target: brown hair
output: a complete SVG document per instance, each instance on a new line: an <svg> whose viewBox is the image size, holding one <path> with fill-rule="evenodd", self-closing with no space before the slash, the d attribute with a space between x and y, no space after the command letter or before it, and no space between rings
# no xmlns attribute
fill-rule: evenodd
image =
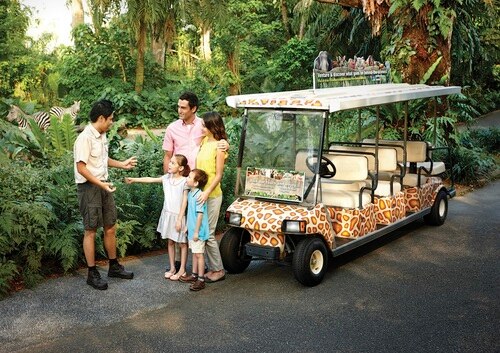
<svg viewBox="0 0 500 353"><path fill-rule="evenodd" d="M180 154L175 154L173 157L175 158L179 166L183 167L182 176L187 177L189 174L191 170L190 169L187 158L184 155Z"/></svg>
<svg viewBox="0 0 500 353"><path fill-rule="evenodd" d="M223 140L221 139L227 140L227 136L223 120L219 113L212 111L213 112L208 112L202 115L205 127L211 132L216 140Z"/></svg>
<svg viewBox="0 0 500 353"><path fill-rule="evenodd" d="M202 190L204 188L208 181L208 176L206 172L200 169L196 169L196 168L191 171L192 172L194 173L194 181L197 182L198 182L198 188Z"/></svg>

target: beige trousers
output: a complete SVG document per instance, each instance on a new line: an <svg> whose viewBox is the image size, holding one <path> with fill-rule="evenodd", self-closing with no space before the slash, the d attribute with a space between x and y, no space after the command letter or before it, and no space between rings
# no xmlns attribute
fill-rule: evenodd
<svg viewBox="0 0 500 353"><path fill-rule="evenodd" d="M207 203L208 216L209 230L209 238L206 243L205 247L205 251L208 259L208 266L210 271L218 271L223 270L223 265L217 240L215 238L215 232L222 202L222 195L214 198L208 198Z"/></svg>

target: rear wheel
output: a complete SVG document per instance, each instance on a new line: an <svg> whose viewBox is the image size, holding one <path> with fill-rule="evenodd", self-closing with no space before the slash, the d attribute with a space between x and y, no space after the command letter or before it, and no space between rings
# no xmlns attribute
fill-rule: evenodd
<svg viewBox="0 0 500 353"><path fill-rule="evenodd" d="M292 261L292 268L296 279L305 286L315 286L321 282L325 274L328 263L328 259L327 248L321 239L313 237L307 237L300 242L297 246Z"/></svg>
<svg viewBox="0 0 500 353"><path fill-rule="evenodd" d="M428 215L424 216L424 220L427 224L437 226L443 225L447 217L448 207L448 199L446 191L442 188L438 193L435 200L430 212Z"/></svg>
<svg viewBox="0 0 500 353"><path fill-rule="evenodd" d="M250 241L250 234L242 228L230 228L224 235L220 244L220 251L224 267L229 273L242 273L249 265L252 257L247 255L245 249L245 244Z"/></svg>

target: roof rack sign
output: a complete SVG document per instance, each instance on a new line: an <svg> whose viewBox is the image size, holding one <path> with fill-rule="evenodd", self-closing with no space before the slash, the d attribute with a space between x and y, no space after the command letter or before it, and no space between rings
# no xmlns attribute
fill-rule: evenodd
<svg viewBox="0 0 500 353"><path fill-rule="evenodd" d="M346 60L345 56L342 57L338 56L336 60L332 61L327 51L321 51L314 61L313 76L313 89L320 88L340 87L386 83L390 83L390 65L388 61L384 64L374 60L371 54L366 60L362 57L356 57Z"/></svg>

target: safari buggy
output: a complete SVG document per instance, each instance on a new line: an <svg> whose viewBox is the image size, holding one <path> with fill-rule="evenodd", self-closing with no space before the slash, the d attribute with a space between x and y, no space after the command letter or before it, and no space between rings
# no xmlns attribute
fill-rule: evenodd
<svg viewBox="0 0 500 353"><path fill-rule="evenodd" d="M295 278L307 287L321 283L326 271L329 258L338 256L385 235L420 218L432 225L444 224L448 210L448 199L455 195L454 187L443 184L444 177L449 178L449 165L433 159L436 148L427 141L408 141L408 103L414 100L441 99L461 91L459 87L383 83L358 86L326 88L281 92L229 96L226 100L228 106L244 110L238 157L235 191L237 198L227 209L225 218L229 228L221 238L220 249L224 266L229 273L242 273L254 259L291 261ZM375 131L378 132L381 105L401 104L404 108L404 138L400 140L381 140L377 133L371 138L362 138L360 132L356 142L328 141L329 120L344 111L356 112L369 107L376 112Z"/></svg>

